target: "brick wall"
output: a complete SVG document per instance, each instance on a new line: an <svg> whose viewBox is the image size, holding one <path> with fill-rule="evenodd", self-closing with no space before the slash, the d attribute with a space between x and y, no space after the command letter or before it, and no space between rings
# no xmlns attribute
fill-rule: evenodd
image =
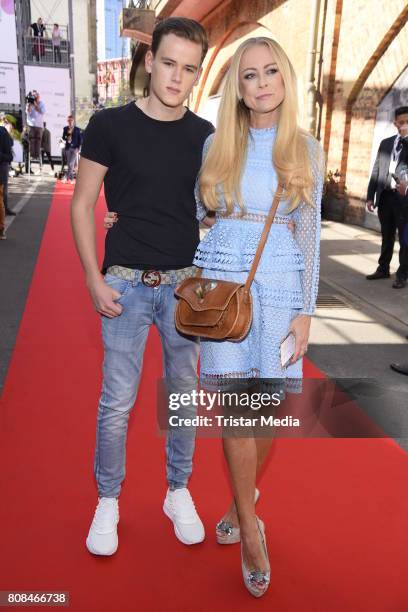
<svg viewBox="0 0 408 612"><path fill-rule="evenodd" d="M349 198L344 217L350 222L365 224L364 204L369 173L377 105L408 64L408 8L405 0L342 0L322 0L318 49L323 39L321 89L323 96L320 137L328 156L328 169L341 171L340 185ZM306 116L307 86L306 71L309 48L311 9L312 1L298 0L252 0L246 3L239 0L227 0L202 21L209 33L210 49L204 65L203 79L193 95L192 107L200 110L209 96L215 93L230 58L241 41L248 36L269 34L277 39L287 52L294 65L299 81L300 121L306 128Z"/></svg>

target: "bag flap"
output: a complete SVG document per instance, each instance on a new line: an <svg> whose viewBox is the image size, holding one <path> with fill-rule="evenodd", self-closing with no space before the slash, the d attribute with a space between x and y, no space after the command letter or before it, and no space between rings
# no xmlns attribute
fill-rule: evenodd
<svg viewBox="0 0 408 612"><path fill-rule="evenodd" d="M175 293L176 296L186 301L192 309L196 311L215 310L223 311L231 299L244 284L215 279L199 278L192 277L187 279L176 288Z"/></svg>

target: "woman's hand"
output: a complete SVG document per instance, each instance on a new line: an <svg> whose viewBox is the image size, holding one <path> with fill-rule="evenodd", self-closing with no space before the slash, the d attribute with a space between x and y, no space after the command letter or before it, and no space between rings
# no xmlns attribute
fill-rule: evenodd
<svg viewBox="0 0 408 612"><path fill-rule="evenodd" d="M290 359L290 364L294 364L298 359L304 356L307 351L310 331L311 319L311 315L298 315L292 322L290 327L290 331L294 334L295 338L295 351L293 356L291 360Z"/></svg>
<svg viewBox="0 0 408 612"><path fill-rule="evenodd" d="M118 221L118 217L116 212L107 212L104 217L104 229L108 229L112 228L114 224Z"/></svg>

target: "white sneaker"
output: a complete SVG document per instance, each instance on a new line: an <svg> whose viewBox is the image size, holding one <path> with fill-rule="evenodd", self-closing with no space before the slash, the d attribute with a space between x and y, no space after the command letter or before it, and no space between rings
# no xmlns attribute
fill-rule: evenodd
<svg viewBox="0 0 408 612"><path fill-rule="evenodd" d="M203 523L198 515L193 501L187 488L183 488L172 491L168 489L166 497L164 501L163 510L166 515L173 521L175 534L178 539L184 544L189 545L199 543L204 540L205 534Z"/></svg>
<svg viewBox="0 0 408 612"><path fill-rule="evenodd" d="M119 513L118 500L114 498L101 497L99 500L86 542L86 546L91 553L98 555L111 555L115 553L118 547L117 525L119 521Z"/></svg>

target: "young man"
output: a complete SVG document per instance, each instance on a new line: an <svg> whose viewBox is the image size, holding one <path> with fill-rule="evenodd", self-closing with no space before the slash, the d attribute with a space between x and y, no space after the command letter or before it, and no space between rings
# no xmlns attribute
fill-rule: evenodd
<svg viewBox="0 0 408 612"><path fill-rule="evenodd" d="M408 248L403 239L405 220L405 210L406 205L402 196L398 193L393 175L397 175L408 168L408 157L406 137L408 136L408 107L400 107L395 110L395 117L394 124L398 131L397 135L385 139L381 141L369 182L367 197L367 208L371 212L378 206L378 216L381 227L382 239L381 252L378 262L377 270L373 273L366 276L367 280L373 280L389 278L390 274L389 268L393 253L397 228L400 242L399 261L400 265L396 273L396 278L392 287L398 290L405 287L408 275Z"/></svg>
<svg viewBox="0 0 408 612"><path fill-rule="evenodd" d="M212 125L186 109L183 104L198 81L208 44L205 32L201 25L189 19L170 18L159 23L154 30L151 50L146 54L145 67L151 77L149 97L120 107L100 111L91 120L85 132L77 183L72 204L72 222L76 243L85 272L87 285L97 312L101 313L104 348L103 384L98 413L95 467L99 501L87 540L87 548L94 554L112 555L117 548L118 499L125 474L125 447L129 414L136 398L145 344L150 326L154 323L160 334L163 348L165 377L169 379L195 380L199 346L195 339L179 335L174 326L175 297L174 288L183 279L193 274L192 261L199 237L194 196L194 185L201 164L203 143L213 129ZM204 539L204 529L187 487L192 468L195 437L176 430L169 430L166 443L168 489L163 508L165 514L173 521L176 537L185 544L199 543ZM98 268L95 244L94 208L103 182L109 210L119 212L119 221L107 235L102 275Z"/></svg>

